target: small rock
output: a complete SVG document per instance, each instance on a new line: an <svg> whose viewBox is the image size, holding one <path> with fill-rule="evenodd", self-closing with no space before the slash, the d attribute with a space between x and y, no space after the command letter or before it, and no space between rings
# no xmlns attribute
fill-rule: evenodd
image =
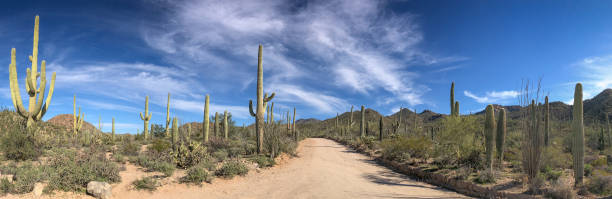
<svg viewBox="0 0 612 199"><path fill-rule="evenodd" d="M105 182L102 182L92 181L87 184L87 193L97 198L104 199L110 199L112 196L112 189L111 185Z"/></svg>
<svg viewBox="0 0 612 199"><path fill-rule="evenodd" d="M35 183L33 190L34 195L37 196L37 197L42 195L44 187L45 187L44 184L40 183Z"/></svg>
<svg viewBox="0 0 612 199"><path fill-rule="evenodd" d="M11 184L13 181L14 175L0 175L0 179L7 179Z"/></svg>

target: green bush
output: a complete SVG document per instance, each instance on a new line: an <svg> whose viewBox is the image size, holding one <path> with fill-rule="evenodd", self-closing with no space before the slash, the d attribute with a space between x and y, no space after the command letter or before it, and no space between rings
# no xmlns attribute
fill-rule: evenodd
<svg viewBox="0 0 612 199"><path fill-rule="evenodd" d="M245 175L248 173L248 169L244 163L237 161L228 161L230 162L225 162L221 168L215 172L215 175L220 176L226 178L231 178L235 176L236 175Z"/></svg>
<svg viewBox="0 0 612 199"><path fill-rule="evenodd" d="M170 150L171 148L171 143L165 140L161 139L155 139L150 146L149 149L158 153L166 152Z"/></svg>
<svg viewBox="0 0 612 199"><path fill-rule="evenodd" d="M186 183L200 184L203 182L211 183L213 178L213 176L208 173L203 167L199 166L194 166L188 170L186 176L185 176L181 178L181 182Z"/></svg>
<svg viewBox="0 0 612 199"><path fill-rule="evenodd" d="M207 148L198 142L192 142L187 146L182 144L178 147L176 152L172 152L172 156L175 163L179 168L188 168L198 164L206 159L209 159L209 155L207 153Z"/></svg>
<svg viewBox="0 0 612 199"><path fill-rule="evenodd" d="M145 190L152 191L156 190L159 185L158 181L155 178L151 177L146 177L139 179L132 182L132 186L133 185L135 189L140 190Z"/></svg>
<svg viewBox="0 0 612 199"><path fill-rule="evenodd" d="M12 193L14 189L15 185L12 183L7 179L6 178L2 178L1 180L0 178L0 196L2 196L9 193Z"/></svg>
<svg viewBox="0 0 612 199"><path fill-rule="evenodd" d="M123 164L125 164L126 160L126 159L122 154L118 153L113 153L111 158L116 162Z"/></svg>
<svg viewBox="0 0 612 199"><path fill-rule="evenodd" d="M145 156L138 156L136 163L141 166L147 169L147 172L159 172L163 173L165 177L171 177L174 172L175 168L174 164L168 163L168 162L152 160Z"/></svg>
<svg viewBox="0 0 612 199"><path fill-rule="evenodd" d="M32 191L34 187L34 184L44 179L44 174L43 176L42 168L33 166L31 164L27 164L18 168L16 171L14 178L14 182L13 192L19 194L28 193Z"/></svg>
<svg viewBox="0 0 612 199"><path fill-rule="evenodd" d="M482 135L474 132L482 132L482 126L477 117L469 116L463 117L447 117L441 120L441 130L435 134L434 138L437 143L433 150L434 157L438 157L435 160L437 164L442 166L449 165L462 165L469 166L475 169L480 169L481 161L480 155L484 151Z"/></svg>
<svg viewBox="0 0 612 199"><path fill-rule="evenodd" d="M591 176L591 175L593 171L593 166L590 164L584 164L584 176Z"/></svg>
<svg viewBox="0 0 612 199"><path fill-rule="evenodd" d="M474 182L481 184L495 183L495 174L489 170L487 169L488 170L480 171L478 172L477 176L474 180Z"/></svg>
<svg viewBox="0 0 612 199"><path fill-rule="evenodd" d="M546 166L542 168L542 173L546 178L548 180L554 182L558 182L558 181L561 176L563 172L561 171L554 171L551 167L547 166Z"/></svg>
<svg viewBox="0 0 612 199"><path fill-rule="evenodd" d="M46 173L49 175L49 183L47 187L49 191L55 190L70 191L77 191L84 192L86 189L87 183L91 181L99 181L111 183L121 182L119 174L119 167L113 162L107 159L104 153L99 153L79 154L73 150L65 150L60 150L52 151Z"/></svg>
<svg viewBox="0 0 612 199"><path fill-rule="evenodd" d="M382 157L388 160L400 161L405 161L412 157L413 158L427 158L431 150L431 142L428 138L420 136L415 136L411 137L402 137L392 140L388 139L383 141L381 145L382 149Z"/></svg>
<svg viewBox="0 0 612 199"><path fill-rule="evenodd" d="M562 184L557 184L552 187L553 188L546 191L545 195L546 197L554 199L573 199L575 198L575 194L572 185L568 184L569 183L566 183Z"/></svg>
<svg viewBox="0 0 612 199"><path fill-rule="evenodd" d="M275 165L275 160L272 158L263 155L259 155L251 158L251 162L252 161L258 164L259 167L262 168L271 167Z"/></svg>
<svg viewBox="0 0 612 199"><path fill-rule="evenodd" d="M212 156L218 160L219 161L224 161L228 156L228 152L226 150L222 149L223 150L219 150L212 153Z"/></svg>
<svg viewBox="0 0 612 199"><path fill-rule="evenodd" d="M596 176L592 178L591 179L587 186L589 191L600 195L608 195L612 194L612 176Z"/></svg>
<svg viewBox="0 0 612 199"><path fill-rule="evenodd" d="M570 165L572 165L572 158L570 153L565 153L561 147L551 146L544 149L545 150L542 154L542 164L545 168L547 166L551 168L557 168L561 169L566 168L570 168Z"/></svg>
<svg viewBox="0 0 612 199"><path fill-rule="evenodd" d="M216 164L212 158L208 157L209 158L205 158L196 165L194 166L199 167L200 167L204 168L209 171L215 171L216 169Z"/></svg>
<svg viewBox="0 0 612 199"><path fill-rule="evenodd" d="M121 144L121 154L127 156L137 156L140 150L140 145L137 143L129 140Z"/></svg>
<svg viewBox="0 0 612 199"><path fill-rule="evenodd" d="M21 161L26 160L35 160L42 155L42 149L45 149L43 142L40 140L33 134L26 131L21 131L16 128L9 128L7 133L2 138L0 147L6 159L13 160Z"/></svg>

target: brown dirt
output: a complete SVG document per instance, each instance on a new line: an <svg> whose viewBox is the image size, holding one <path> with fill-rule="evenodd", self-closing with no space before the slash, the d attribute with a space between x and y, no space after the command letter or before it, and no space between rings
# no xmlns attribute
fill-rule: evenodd
<svg viewBox="0 0 612 199"><path fill-rule="evenodd" d="M153 192L133 190L131 182L144 176L161 175L157 173L146 173L138 167L128 164L125 171L121 172L122 182L113 186L113 198L250 198L408 198L467 198L466 196L431 185L413 180L402 174L397 173L377 164L370 158L328 139L310 138L301 142L298 148L298 157L290 159L283 157L279 158L279 164L270 169L252 170L247 176L239 176L229 180L216 177L212 184L204 183L202 186L179 184L178 179L185 174L184 170L178 170L172 177L162 180L163 186ZM88 196L77 194L60 193L51 197L68 198L83 198ZM29 197L30 193L22 196Z"/></svg>

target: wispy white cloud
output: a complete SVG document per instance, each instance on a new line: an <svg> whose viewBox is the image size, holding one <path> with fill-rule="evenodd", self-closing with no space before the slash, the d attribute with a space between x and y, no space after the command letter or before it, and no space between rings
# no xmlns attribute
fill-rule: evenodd
<svg viewBox="0 0 612 199"><path fill-rule="evenodd" d="M479 103L503 103L510 99L516 99L516 97L518 97L520 93L517 91L496 91L488 92L483 96L478 96L474 94L469 91L465 90L464 95L475 100Z"/></svg>
<svg viewBox="0 0 612 199"><path fill-rule="evenodd" d="M612 88L612 55L605 55L607 56L594 57L590 57L586 58L575 64L579 73L578 73L583 79L583 91L584 99L587 99L593 97L597 94L603 90L608 88Z"/></svg>

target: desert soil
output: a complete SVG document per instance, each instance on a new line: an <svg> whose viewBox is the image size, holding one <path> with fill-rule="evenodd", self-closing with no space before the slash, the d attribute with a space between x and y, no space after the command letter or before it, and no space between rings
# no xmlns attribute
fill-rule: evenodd
<svg viewBox="0 0 612 199"><path fill-rule="evenodd" d="M468 198L465 196L448 190L424 183L416 181L377 164L371 159L331 140L318 138L310 138L301 142L298 148L298 157L281 160L279 164L273 168L256 171L252 170L248 175L229 180L216 177L212 184L205 183L201 186L181 184L177 183L179 177L184 175L184 171L178 171L170 178L163 180L164 185L153 192L134 190L131 186L131 182L142 176L159 175L155 173L146 173L137 167L128 164L126 171L121 172L122 182L113 185L113 198L157 198L161 199L172 198L240 198L244 199L253 198L363 198ZM66 193L57 193L53 195L43 195L43 198L85 198L90 197L82 194ZM32 197L31 193L19 197Z"/></svg>

